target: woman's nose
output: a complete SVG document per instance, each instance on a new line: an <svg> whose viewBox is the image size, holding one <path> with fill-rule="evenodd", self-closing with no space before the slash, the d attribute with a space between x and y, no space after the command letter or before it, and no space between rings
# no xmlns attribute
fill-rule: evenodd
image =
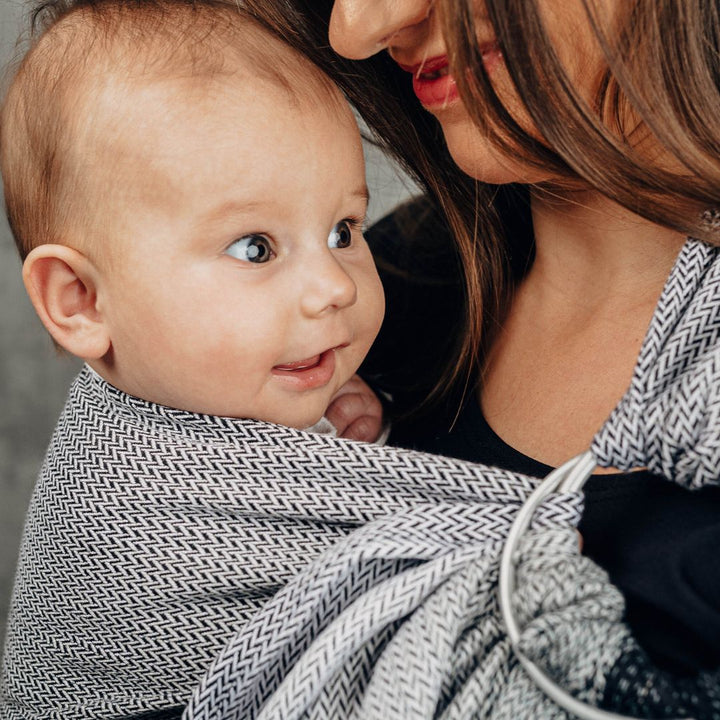
<svg viewBox="0 0 720 720"><path fill-rule="evenodd" d="M363 59L375 54L390 45L402 45L403 34L415 28L427 19L433 0L335 0L332 11L329 28L329 39L332 46L339 54L351 59Z"/></svg>
<svg viewBox="0 0 720 720"><path fill-rule="evenodd" d="M301 309L306 316L311 317L322 315L328 311L341 309L353 305L357 298L357 288L353 279L331 253L327 253L321 262L314 262L314 267L307 274L303 282L303 290L301 300Z"/></svg>

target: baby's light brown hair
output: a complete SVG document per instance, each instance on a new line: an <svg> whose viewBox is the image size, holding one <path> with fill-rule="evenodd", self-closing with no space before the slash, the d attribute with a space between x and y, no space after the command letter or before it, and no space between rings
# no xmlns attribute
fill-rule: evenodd
<svg viewBox="0 0 720 720"><path fill-rule="evenodd" d="M314 102L319 90L324 101L337 102L339 95L330 79L236 5L219 0L56 0L45 3L35 17L30 49L17 68L0 109L0 161L8 220L22 259L36 246L47 243L67 244L83 251L80 235L90 242L102 234L103 195L115 191L110 183L95 188L88 169L103 159L90 156L83 146L83 135L93 123L93 101L108 78L126 80L167 77L195 83L231 72L226 66L227 59L240 57L255 76L286 88L291 103L302 100L296 90L307 86L308 73L313 77Z"/></svg>

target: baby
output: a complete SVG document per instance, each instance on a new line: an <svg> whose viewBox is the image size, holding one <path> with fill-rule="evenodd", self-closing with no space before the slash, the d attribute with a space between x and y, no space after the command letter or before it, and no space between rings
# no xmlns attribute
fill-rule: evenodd
<svg viewBox="0 0 720 720"><path fill-rule="evenodd" d="M354 387L354 375L379 330L384 308L382 288L361 231L368 201L360 136L350 108L336 87L312 64L230 4L212 2L100 0L57 10L19 68L2 107L0 147L8 217L22 257L24 280L35 309L56 344L87 362L59 428L76 423L90 436L104 420L103 412L88 419L79 408L92 395L94 407L109 397L124 411L142 401L144 410L166 419L177 408L189 418L250 418L300 429L316 424L333 400ZM67 599L74 590L51 587L52 565L73 541L32 532L43 523L43 503L67 508L56 494L77 480L83 489L96 483L94 467L67 469L63 429L57 430L31 509L10 619L1 717L34 717L52 708L64 718L90 713L94 717L165 707L185 696L209 658L219 649L221 635L211 629L182 650L193 659L186 675L166 657L133 677L148 678L147 688L124 687L120 669L98 672L117 684L116 699L91 684L97 666L61 647L56 665L44 654L35 666L28 656L48 641L39 628L46 622L48 638L63 612L83 631L92 624L91 587L79 590L75 607ZM28 602L44 593L59 593L47 614L30 612ZM99 479L109 488L132 475L132 468L111 473ZM173 691L150 677L165 662ZM37 554L53 556L35 577L30 566ZM69 561L66 576L81 586L82 570ZM104 648L87 645L90 658L102 657ZM99 510L91 504L82 512L88 523ZM54 676L77 671L83 682ZM100 505L110 490L92 490ZM115 604L101 632L110 632ZM163 634L159 628L147 627L148 638ZM66 659L73 670L57 669Z"/></svg>
<svg viewBox="0 0 720 720"><path fill-rule="evenodd" d="M79 357L116 388L154 402L199 413L264 420L299 428L314 424L358 367L379 329L384 300L373 260L360 232L368 202L359 132L347 103L327 78L267 32L227 8L189 10L182 2L124 8L121 2L73 11L46 31L23 64L7 97L2 118L2 168L9 218L24 262L23 277L36 311L57 344Z"/></svg>

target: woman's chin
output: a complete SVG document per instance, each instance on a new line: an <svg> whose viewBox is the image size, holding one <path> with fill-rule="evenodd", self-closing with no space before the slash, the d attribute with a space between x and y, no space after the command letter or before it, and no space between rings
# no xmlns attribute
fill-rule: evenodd
<svg viewBox="0 0 720 720"><path fill-rule="evenodd" d="M441 123L449 151L455 163L466 174L482 182L492 184L524 183L531 184L548 180L547 174L505 155L488 141L468 117L465 122Z"/></svg>

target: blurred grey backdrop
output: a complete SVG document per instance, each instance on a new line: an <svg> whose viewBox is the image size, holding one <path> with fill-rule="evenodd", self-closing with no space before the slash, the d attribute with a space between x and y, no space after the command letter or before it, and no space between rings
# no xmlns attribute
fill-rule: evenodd
<svg viewBox="0 0 720 720"><path fill-rule="evenodd" d="M38 468L64 398L68 382L80 364L69 359L59 359L26 297L20 275L20 264L3 212L0 221L0 540L0 638L4 637L5 619L24 514ZM4 69L14 52L15 42L23 26L23 5L21 0L0 0L0 60Z"/></svg>
<svg viewBox="0 0 720 720"><path fill-rule="evenodd" d="M0 219L0 648L4 639L5 621L24 515L38 469L71 380L81 365L76 359L58 356L27 299L20 276L21 268L3 210ZM371 203L369 221L379 218L414 192L413 186L370 145L366 146ZM16 54L16 41L25 28L28 5L24 0L0 0L0 62L4 69Z"/></svg>

